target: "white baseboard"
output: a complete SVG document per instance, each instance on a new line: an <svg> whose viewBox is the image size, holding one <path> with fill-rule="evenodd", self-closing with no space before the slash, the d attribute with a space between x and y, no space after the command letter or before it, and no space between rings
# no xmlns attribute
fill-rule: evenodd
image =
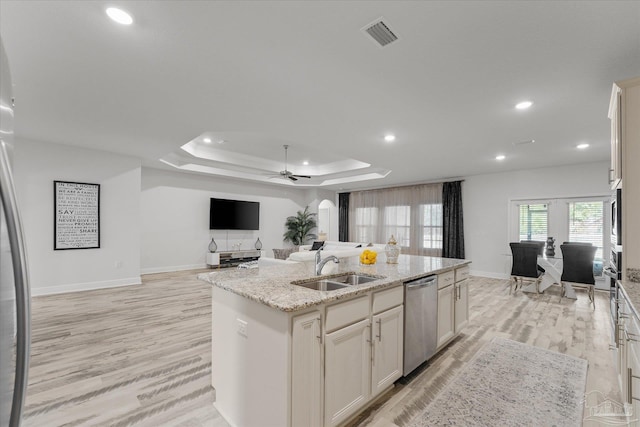
<svg viewBox="0 0 640 427"><path fill-rule="evenodd" d="M117 287L137 285L141 285L141 280L140 276L135 277L113 280L92 282L69 284L53 286L37 287L31 287L31 296L38 296L58 294L84 291Z"/></svg>
<svg viewBox="0 0 640 427"><path fill-rule="evenodd" d="M147 274L162 273L188 270L208 268L208 264L191 264L193 265L169 266L161 267L141 268L141 274Z"/></svg>
<svg viewBox="0 0 640 427"><path fill-rule="evenodd" d="M470 270L470 275L488 278L501 279L509 279L510 275L505 273L485 272L484 271Z"/></svg>

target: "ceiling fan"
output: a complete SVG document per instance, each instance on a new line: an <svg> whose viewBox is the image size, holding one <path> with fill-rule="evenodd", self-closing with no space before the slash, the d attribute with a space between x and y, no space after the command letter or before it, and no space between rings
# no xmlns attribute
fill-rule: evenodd
<svg viewBox="0 0 640 427"><path fill-rule="evenodd" d="M283 145L285 152L285 167L283 171L280 171L278 176L284 179L288 179L292 181L297 181L299 177L300 178L307 178L307 179L311 178L311 176L305 175L300 175L294 174L290 171L287 168L287 156L289 145Z"/></svg>

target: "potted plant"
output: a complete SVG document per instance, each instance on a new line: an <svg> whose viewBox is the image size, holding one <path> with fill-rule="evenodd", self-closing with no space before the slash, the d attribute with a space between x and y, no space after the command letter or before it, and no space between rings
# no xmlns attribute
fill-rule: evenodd
<svg viewBox="0 0 640 427"><path fill-rule="evenodd" d="M286 219L285 226L287 230L283 235L283 241L290 242L295 246L303 245L308 241L316 238L316 235L310 232L316 227L316 218L315 220L316 213L309 212L309 207L308 206L302 211L298 211L296 216L290 216Z"/></svg>

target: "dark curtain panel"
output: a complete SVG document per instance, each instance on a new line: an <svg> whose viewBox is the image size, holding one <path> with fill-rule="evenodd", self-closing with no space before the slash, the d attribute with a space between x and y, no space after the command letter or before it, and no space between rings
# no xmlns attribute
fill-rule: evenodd
<svg viewBox="0 0 640 427"><path fill-rule="evenodd" d="M339 241L345 242L349 241L349 203L350 193L339 193L339 232Z"/></svg>
<svg viewBox="0 0 640 427"><path fill-rule="evenodd" d="M465 259L464 241L463 220L463 213L461 187L461 181L447 182L443 183L443 240L442 257Z"/></svg>

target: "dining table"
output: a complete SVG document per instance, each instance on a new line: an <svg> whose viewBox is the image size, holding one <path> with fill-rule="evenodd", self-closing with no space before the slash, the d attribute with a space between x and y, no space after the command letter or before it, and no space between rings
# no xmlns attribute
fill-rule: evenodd
<svg viewBox="0 0 640 427"><path fill-rule="evenodd" d="M522 292L531 293L543 293L545 290L554 285L562 285L564 288L564 297L571 299L577 299L576 292L570 283L561 281L563 262L562 257L540 255L537 259L537 264L545 270L545 272L542 277L539 285L537 289L535 282L530 283L522 288ZM511 258L512 254L504 254Z"/></svg>

